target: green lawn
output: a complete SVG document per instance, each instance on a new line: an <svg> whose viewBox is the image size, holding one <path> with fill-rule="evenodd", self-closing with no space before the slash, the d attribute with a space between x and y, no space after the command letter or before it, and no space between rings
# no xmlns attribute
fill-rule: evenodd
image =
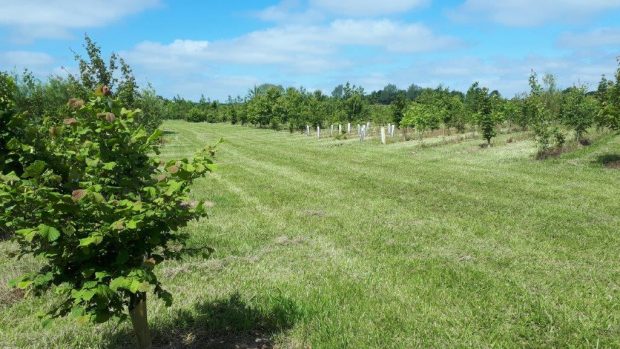
<svg viewBox="0 0 620 349"><path fill-rule="evenodd" d="M164 283L176 297L172 309L151 298L149 302L149 316L158 347L222 347L274 345L281 347L343 348L548 347L620 347L620 170L605 168L603 162L620 159L620 136L605 135L592 146L546 161L533 160L534 142L515 135L496 138L493 148L482 149L480 139L437 145L428 140L379 145L377 141L333 140L229 125L168 122L163 126L168 131L164 157L190 156L197 148L224 137L217 156L218 172L195 185L194 196L214 202L209 219L191 224L192 245L215 248L210 258L190 257L180 262L166 262L158 269ZM5 286L6 280L37 265L37 261L26 259L15 263L7 255L16 248L9 241L0 244L0 347L132 347L130 324L80 325L64 318L43 329L35 316L54 297L22 299Z"/></svg>

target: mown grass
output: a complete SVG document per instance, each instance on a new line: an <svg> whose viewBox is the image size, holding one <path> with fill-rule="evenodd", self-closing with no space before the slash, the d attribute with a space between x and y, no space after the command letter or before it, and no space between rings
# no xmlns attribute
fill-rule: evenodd
<svg viewBox="0 0 620 349"><path fill-rule="evenodd" d="M478 139L455 143L434 139L379 145L376 140L361 144L357 139L340 141L236 126L166 122L168 142L164 150L164 157L186 157L203 145L225 138L218 153L219 172L195 185L194 196L214 202L209 219L191 224L192 246L210 246L216 250L209 259L194 257L162 265L158 271L167 288L176 296L174 306L168 309L151 297L148 309L157 346L188 347L263 346L329 348L477 347L620 347L620 171L605 164L620 155L620 135L606 135L589 147L543 161L534 160L535 144L517 135L501 135L493 148L482 149ZM23 299L0 287L0 347L132 347L133 341L129 324L81 325L62 319L43 330L34 315L54 298ZM38 264L29 259L15 262L6 256L15 246L7 242L0 243L0 283Z"/></svg>

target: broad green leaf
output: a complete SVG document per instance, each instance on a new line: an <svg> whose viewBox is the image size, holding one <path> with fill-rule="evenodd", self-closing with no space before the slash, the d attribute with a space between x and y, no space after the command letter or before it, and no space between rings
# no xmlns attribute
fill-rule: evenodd
<svg viewBox="0 0 620 349"><path fill-rule="evenodd" d="M79 246L85 247L87 246L94 245L92 244L96 245L100 244L102 241L103 240L101 236L90 236L86 238L84 238L79 240L80 242Z"/></svg>
<svg viewBox="0 0 620 349"><path fill-rule="evenodd" d="M129 229L136 229L137 227L137 222L134 220L129 220L128 222L127 220L126 227Z"/></svg>
<svg viewBox="0 0 620 349"><path fill-rule="evenodd" d="M116 167L117 163L115 162L108 162L104 164L103 169L106 170L112 170Z"/></svg>
<svg viewBox="0 0 620 349"><path fill-rule="evenodd" d="M117 230L123 230L125 227L124 221L123 219L115 221L112 225L111 224L112 229Z"/></svg>
<svg viewBox="0 0 620 349"><path fill-rule="evenodd" d="M113 291L117 291L119 289L127 289L128 291L133 281L125 277L119 277L114 279L110 282L110 287Z"/></svg>
<svg viewBox="0 0 620 349"><path fill-rule="evenodd" d="M88 289L96 287L98 284L98 282L96 281L86 281L82 286L83 289ZM96 272L95 275L97 274Z"/></svg>
<svg viewBox="0 0 620 349"><path fill-rule="evenodd" d="M152 143L157 140L161 137L163 133L160 129L156 129L149 137L148 136L147 143Z"/></svg>
<svg viewBox="0 0 620 349"><path fill-rule="evenodd" d="M87 166L90 167L97 167L98 163L99 165L100 160L98 159L87 158L86 161Z"/></svg>
<svg viewBox="0 0 620 349"><path fill-rule="evenodd" d="M105 272L97 272L96 271L95 276L98 280L101 280L109 276L109 273Z"/></svg>
<svg viewBox="0 0 620 349"><path fill-rule="evenodd" d="M8 182L9 183L13 183L18 181L21 179L14 173L16 172L10 172L9 174L3 175L0 174L0 178L4 181Z"/></svg>
<svg viewBox="0 0 620 349"><path fill-rule="evenodd" d="M46 164L44 161L40 160L36 160L36 161L25 169L23 174L22 177L27 178L38 178L43 172L45 170Z"/></svg>
<svg viewBox="0 0 620 349"><path fill-rule="evenodd" d="M60 236L60 231L55 228L51 227L50 226L48 232L47 237L48 241L52 242L57 240Z"/></svg>
<svg viewBox="0 0 620 349"><path fill-rule="evenodd" d="M35 236L36 234L37 236L38 231L34 229L22 229L16 231L16 234L23 236L26 241L31 242L32 242Z"/></svg>
<svg viewBox="0 0 620 349"><path fill-rule="evenodd" d="M149 290L149 286L148 283L139 281L140 280L133 280L129 288L130 292L134 293L141 292L145 292Z"/></svg>

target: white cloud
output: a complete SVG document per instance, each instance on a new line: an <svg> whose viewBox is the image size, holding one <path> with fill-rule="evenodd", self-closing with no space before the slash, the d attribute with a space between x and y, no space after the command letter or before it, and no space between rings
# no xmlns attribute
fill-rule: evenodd
<svg viewBox="0 0 620 349"><path fill-rule="evenodd" d="M425 0L385 0L381 1L373 0L340 0L336 1L332 0L310 0L310 6L329 12L349 16L379 16L397 13L401 13L406 12L414 8L424 5L429 1Z"/></svg>
<svg viewBox="0 0 620 349"><path fill-rule="evenodd" d="M302 85L317 85L335 75L348 74L368 66L389 65L397 57L460 48L463 44L455 38L436 34L425 25L384 19L342 19L323 24L280 24L268 29L251 32L233 39L208 41L204 40L177 40L167 43L148 41L137 44L133 49L121 53L141 76L153 76L163 83L151 80L158 89L161 85L169 92L171 86L176 86L179 91L194 95L197 88L210 93L216 91L214 97L223 98L228 93L239 93L239 87L225 82L230 77L240 84L246 84L241 93L251 86L251 82L275 82L297 86ZM373 79L373 85L383 82L378 74ZM365 55L352 54L355 49L365 50ZM370 83L367 77L361 82ZM254 75L255 80L248 78Z"/></svg>
<svg viewBox="0 0 620 349"><path fill-rule="evenodd" d="M51 65L54 61L53 57L46 53L41 52L25 51L8 51L6 52L0 52L0 66L8 68L15 68L36 67L47 66Z"/></svg>
<svg viewBox="0 0 620 349"><path fill-rule="evenodd" d="M70 36L70 30L75 29L98 27L106 25L128 15L134 14L159 4L159 0L95 0L83 1L61 0L3 0L0 15L0 25L8 27L13 31L15 40L26 41L38 38L62 38Z"/></svg>
<svg viewBox="0 0 620 349"><path fill-rule="evenodd" d="M406 23L396 22L389 20L337 20L332 23L329 29L325 32L326 40L342 45L364 45L381 47L389 51L396 52L425 52L457 47L461 45L459 40L452 37L435 35L429 28L424 25L416 23Z"/></svg>
<svg viewBox="0 0 620 349"><path fill-rule="evenodd" d="M13 50L15 51L8 51L0 52L0 71L9 71L17 73L22 73L26 68L38 78L45 79L51 74L65 76L68 71L64 68L59 66L57 59L47 53L34 51Z"/></svg>
<svg viewBox="0 0 620 349"><path fill-rule="evenodd" d="M464 4L451 13L455 18L469 20L477 20L481 18L504 25L525 27L542 25L552 22L579 22L608 10L620 8L620 0L504 0L500 1L494 0L467 0Z"/></svg>
<svg viewBox="0 0 620 349"><path fill-rule="evenodd" d="M314 8L310 8L303 10L299 10L302 6L301 0L285 0L275 5L268 7L254 14L256 17L264 21L286 23L295 23L299 24L316 22L325 18L324 14Z"/></svg>
<svg viewBox="0 0 620 349"><path fill-rule="evenodd" d="M620 28L600 28L595 30L583 33L566 33L561 36L558 41L558 46L566 48L588 48L608 46L616 46L620 44Z"/></svg>
<svg viewBox="0 0 620 349"><path fill-rule="evenodd" d="M452 37L437 35L423 24L397 22L389 20L348 20L336 20L326 25L312 25L308 26L292 25L279 26L264 30L252 32L234 39L213 41L176 40L168 44L153 42L144 42L137 45L132 51L125 53L130 61L150 69L164 71L169 69L186 70L203 69L210 64L262 65L267 64L276 65L284 70L296 72L311 72L340 68L349 64L348 60L336 57L345 47L368 47L391 52L409 53L426 52L458 47L462 44Z"/></svg>

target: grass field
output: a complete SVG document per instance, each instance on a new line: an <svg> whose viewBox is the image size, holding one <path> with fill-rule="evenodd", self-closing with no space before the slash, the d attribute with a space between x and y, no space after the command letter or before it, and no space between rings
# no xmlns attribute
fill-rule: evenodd
<svg viewBox="0 0 620 349"><path fill-rule="evenodd" d="M192 246L210 246L216 250L209 258L195 257L164 264L158 269L165 285L176 297L172 309L151 298L149 304L150 320L158 347L307 347L318 348L499 347L620 347L620 170L605 168L603 163L620 157L620 136L607 135L589 147L546 161L533 160L534 142L525 139L507 143L508 135L500 136L489 150L478 147L480 140L432 146L432 140L395 143L383 146L373 142L318 140L300 135L227 125L167 122L166 157L188 156L199 147L224 137L217 156L219 171L195 186L194 196L214 202L209 219L191 224ZM43 329L34 315L54 298L22 299L5 286L6 280L37 265L37 261L25 259L15 264L7 255L16 248L9 241L0 244L0 347L132 347L130 324L80 325L64 318Z"/></svg>

